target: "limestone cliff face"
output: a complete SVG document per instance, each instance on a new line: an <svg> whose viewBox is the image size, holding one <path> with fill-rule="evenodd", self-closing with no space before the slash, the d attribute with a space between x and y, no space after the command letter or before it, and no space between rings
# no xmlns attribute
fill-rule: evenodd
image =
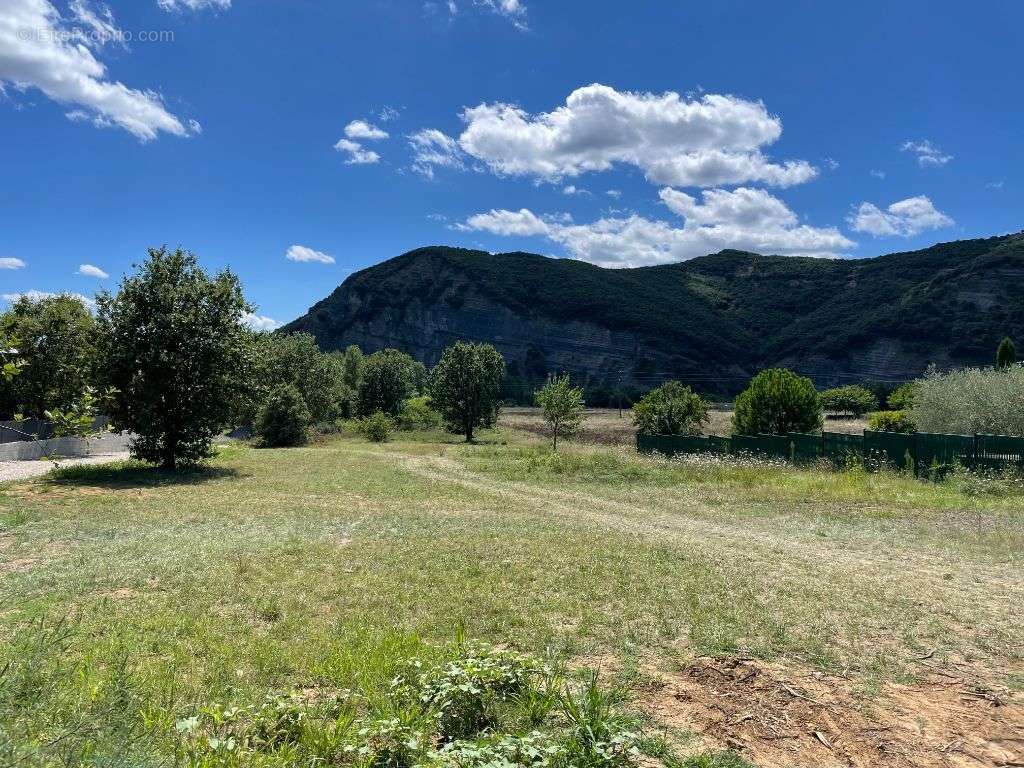
<svg viewBox="0 0 1024 768"><path fill-rule="evenodd" d="M989 364L998 340L1007 334L1024 338L1024 236L1009 236L936 245L922 251L859 260L837 261L775 257L727 251L679 264L641 269L607 270L580 262L519 253L496 254L441 247L422 248L357 273L282 331L312 333L324 349L341 349L353 343L370 352L387 347L401 348L431 366L444 347L460 339L491 342L505 355L511 379L536 382L552 371L567 371L592 386L632 385L642 388L673 376L709 392L737 390L755 370L770 365L787 365L826 384L862 379L902 379L920 374L931 362L940 366Z"/></svg>

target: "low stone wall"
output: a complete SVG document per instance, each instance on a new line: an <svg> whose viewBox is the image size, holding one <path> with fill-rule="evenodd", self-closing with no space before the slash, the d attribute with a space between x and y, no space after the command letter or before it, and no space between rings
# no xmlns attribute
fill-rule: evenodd
<svg viewBox="0 0 1024 768"><path fill-rule="evenodd" d="M105 435L98 438L65 437L34 441L22 441L0 445L0 461L12 461L37 460L45 456L81 457L120 452L127 450L130 437L126 435Z"/></svg>

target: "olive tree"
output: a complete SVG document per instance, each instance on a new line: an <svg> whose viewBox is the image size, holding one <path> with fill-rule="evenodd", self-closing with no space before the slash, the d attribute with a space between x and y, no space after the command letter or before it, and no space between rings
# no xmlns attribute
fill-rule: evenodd
<svg viewBox="0 0 1024 768"><path fill-rule="evenodd" d="M708 422L709 404L689 387L677 381L669 381L645 394L633 407L633 423L641 433L667 435L699 434L704 425Z"/></svg>
<svg viewBox="0 0 1024 768"><path fill-rule="evenodd" d="M821 429L823 421L821 400L811 380L786 369L767 369L757 374L749 383L748 388L736 398L733 419L733 431L739 434L784 434L792 432L813 432Z"/></svg>
<svg viewBox="0 0 1024 768"><path fill-rule="evenodd" d="M585 418L585 409L583 389L571 387L569 375L551 377L542 389L535 393L535 404L542 409L543 418L551 433L553 450L557 450L559 436L568 436L577 432Z"/></svg>
<svg viewBox="0 0 1024 768"><path fill-rule="evenodd" d="M500 405L499 400L500 387L505 374L505 363L503 357L492 345L484 343L477 344L460 341L444 350L438 363L432 371L429 386L431 401L441 413L449 430L465 436L467 442L472 440L476 427L492 425L496 420Z"/></svg>
<svg viewBox="0 0 1024 768"><path fill-rule="evenodd" d="M98 296L99 343L103 383L115 388L110 414L116 427L133 432L132 456L171 469L193 465L210 456L213 437L227 424L242 381L238 371L245 371L247 332L241 321L248 308L238 278L228 270L211 277L203 271L192 253L164 248L150 249L148 258L133 275L124 278L116 295L104 292Z"/></svg>

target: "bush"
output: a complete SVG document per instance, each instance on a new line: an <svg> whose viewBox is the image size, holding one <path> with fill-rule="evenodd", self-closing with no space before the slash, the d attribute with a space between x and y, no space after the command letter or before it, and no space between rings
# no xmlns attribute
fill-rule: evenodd
<svg viewBox="0 0 1024 768"><path fill-rule="evenodd" d="M908 382L901 385L891 392L886 399L887 408L891 410L909 410L913 407L915 396L915 382Z"/></svg>
<svg viewBox="0 0 1024 768"><path fill-rule="evenodd" d="M633 421L638 430L645 434L679 435L686 434L699 434L708 420L709 403L686 386L677 381L670 381L644 395L633 407Z"/></svg>
<svg viewBox="0 0 1024 768"><path fill-rule="evenodd" d="M300 392L293 385L281 385L273 390L257 416L255 430L265 447L282 447L304 445L308 440L308 429L311 423L310 412Z"/></svg>
<svg viewBox="0 0 1024 768"><path fill-rule="evenodd" d="M961 434L983 433L1024 436L1024 366L1014 365L1004 370L986 369L965 369L943 374L932 370L916 383L914 404L911 414L919 430L926 432Z"/></svg>
<svg viewBox="0 0 1024 768"><path fill-rule="evenodd" d="M398 427L403 430L421 430L425 431L439 429L442 425L443 419L440 413L432 407L430 400L427 396L419 396L407 400L404 404L398 418Z"/></svg>
<svg viewBox="0 0 1024 768"><path fill-rule="evenodd" d="M820 430L823 422L821 400L811 380L786 369L767 369L756 375L751 381L747 389L736 398L733 420L734 433L751 435L762 434L784 434L792 432L814 432Z"/></svg>
<svg viewBox="0 0 1024 768"><path fill-rule="evenodd" d="M853 385L848 385L827 390L821 393L821 400L822 406L825 411L836 413L849 413L856 417L860 417L869 412L878 409L878 401L875 395L864 387Z"/></svg>
<svg viewBox="0 0 1024 768"><path fill-rule="evenodd" d="M373 442L386 442L389 438L395 426L393 420L385 413L379 411L371 415L363 417L357 421L357 431L369 440Z"/></svg>
<svg viewBox="0 0 1024 768"><path fill-rule="evenodd" d="M906 411L897 410L893 411L882 411L871 414L868 428L872 431L884 432L913 433L917 431L913 418Z"/></svg>

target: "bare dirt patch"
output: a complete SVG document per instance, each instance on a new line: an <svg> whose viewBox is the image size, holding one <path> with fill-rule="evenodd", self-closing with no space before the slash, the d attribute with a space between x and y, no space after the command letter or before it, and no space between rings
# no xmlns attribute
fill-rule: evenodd
<svg viewBox="0 0 1024 768"><path fill-rule="evenodd" d="M761 768L978 768L982 766L1024 766L1024 707L1007 692L996 692L946 674L933 674L912 685L886 684L878 696L870 698L857 693L850 681L819 672L749 660L720 660L700 658L675 674L663 675L640 694L638 705L661 725L698 734L704 749L732 749Z"/></svg>

